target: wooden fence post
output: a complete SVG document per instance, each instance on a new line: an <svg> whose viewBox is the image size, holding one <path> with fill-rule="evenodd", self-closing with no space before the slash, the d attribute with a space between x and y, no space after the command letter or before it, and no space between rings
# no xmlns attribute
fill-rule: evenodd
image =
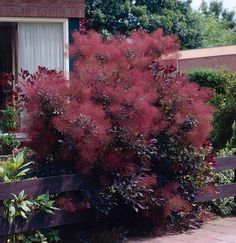
<svg viewBox="0 0 236 243"><path fill-rule="evenodd" d="M4 213L3 201L1 199L0 201L0 217L3 217ZM5 243L5 237L4 236L0 236L0 243ZM1 224L0 226L1 228Z"/></svg>
<svg viewBox="0 0 236 243"><path fill-rule="evenodd" d="M234 204L233 214L236 215L236 196L234 196L234 200L235 206ZM236 184L236 169L234 169L234 181Z"/></svg>

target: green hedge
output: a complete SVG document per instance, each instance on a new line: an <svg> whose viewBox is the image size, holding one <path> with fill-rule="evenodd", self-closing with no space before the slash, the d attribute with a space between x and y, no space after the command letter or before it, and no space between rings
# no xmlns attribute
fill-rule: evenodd
<svg viewBox="0 0 236 243"><path fill-rule="evenodd" d="M232 137L232 126L236 118L236 74L226 69L197 69L189 72L188 75L190 81L198 83L201 87L208 87L214 90L214 95L211 102L216 108L216 111L213 122L214 128L212 135L212 140L213 144L216 149L221 149L225 147L227 143Z"/></svg>

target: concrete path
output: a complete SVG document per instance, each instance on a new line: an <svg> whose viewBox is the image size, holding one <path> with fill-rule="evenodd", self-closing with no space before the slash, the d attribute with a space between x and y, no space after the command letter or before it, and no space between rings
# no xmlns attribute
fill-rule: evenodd
<svg viewBox="0 0 236 243"><path fill-rule="evenodd" d="M236 217L234 217L230 218L218 219L209 223L204 225L201 229L193 231L190 231L183 234L175 235L146 239L132 240L128 242L131 243L236 243Z"/></svg>

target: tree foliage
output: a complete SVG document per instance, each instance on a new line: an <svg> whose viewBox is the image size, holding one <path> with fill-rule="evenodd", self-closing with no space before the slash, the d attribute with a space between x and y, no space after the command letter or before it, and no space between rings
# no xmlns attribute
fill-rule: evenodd
<svg viewBox="0 0 236 243"><path fill-rule="evenodd" d="M120 34L129 35L130 32L135 29L142 29L151 32L158 28L162 28L166 34L174 34L179 37L181 48L186 49L201 47L207 47L233 44L236 42L235 35L235 12L224 9L222 1L213 0L208 4L203 1L199 11L192 10L190 0L170 0L166 1L160 0L138 0L134 1L130 0L107 1L95 0L88 0L86 3L87 25L88 29L93 29L101 33L106 37L110 35Z"/></svg>
<svg viewBox="0 0 236 243"><path fill-rule="evenodd" d="M200 8L200 12L195 14L198 14L199 21L201 21L202 31L203 36L202 47L207 47L227 45L236 44L235 32L235 28L236 24L235 19L235 12L227 10L223 6L223 1L213 0L208 4L203 0Z"/></svg>
<svg viewBox="0 0 236 243"><path fill-rule="evenodd" d="M126 35L130 33L131 30L140 28L150 32L162 27L166 34L174 34L179 35L181 46L185 48L194 48L200 46L202 41L201 28L199 20L192 10L191 7L191 1L170 0L166 1L160 0L151 0L147 1L139 0L136 1L126 0L113 1L89 0L87 2L87 8L88 28L96 30L105 35L121 33Z"/></svg>
<svg viewBox="0 0 236 243"><path fill-rule="evenodd" d="M223 1L215 0L210 1L210 3L208 4L203 0L200 7L201 12L206 16L213 16L218 20L222 20L227 24L227 28L232 29L234 28L236 24L235 19L235 11L231 11L223 7Z"/></svg>

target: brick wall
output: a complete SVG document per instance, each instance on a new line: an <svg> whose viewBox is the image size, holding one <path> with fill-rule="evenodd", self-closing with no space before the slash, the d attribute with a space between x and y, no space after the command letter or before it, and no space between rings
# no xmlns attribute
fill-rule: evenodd
<svg viewBox="0 0 236 243"><path fill-rule="evenodd" d="M236 55L223 55L225 56L206 57L199 58L185 59L179 60L179 69L184 72L192 69L203 68L217 68L224 67L229 69L233 71L236 71Z"/></svg>
<svg viewBox="0 0 236 243"><path fill-rule="evenodd" d="M62 17L67 18L79 18L84 17L85 13L85 0L0 0L0 17L52 17L58 18Z"/></svg>

